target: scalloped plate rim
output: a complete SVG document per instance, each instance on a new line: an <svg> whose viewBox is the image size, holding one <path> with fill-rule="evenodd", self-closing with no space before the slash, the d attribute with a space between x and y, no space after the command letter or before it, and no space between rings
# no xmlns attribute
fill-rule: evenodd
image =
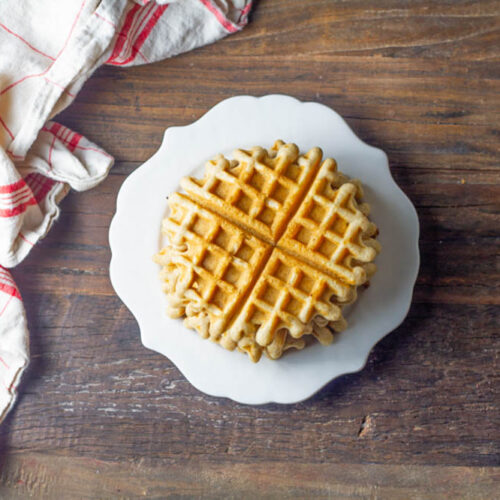
<svg viewBox="0 0 500 500"><path fill-rule="evenodd" d="M116 211L110 224L109 239L111 252L110 271L111 283L117 294L131 312L138 323L141 334L141 341L146 348L159 352L169 358L192 385L202 392L212 396L228 398L244 404L259 405L271 403L288 404L297 403L308 399L318 392L330 382L340 376L362 370L366 364L371 351L378 342L402 323L407 315L410 307L413 290L418 274L420 260L418 244L419 240L419 226L417 212L409 199L393 179L385 152L367 144L358 137L341 116L329 107L317 102L303 102L294 97L281 94L273 94L264 96L254 96L248 95L234 96L219 102L193 123L187 125L170 127L165 130L162 142L156 153L127 177L120 188L117 198ZM399 310L398 317L387 331L373 335L369 348L359 352L359 357L344 365L341 373L323 376L314 390L310 389L297 397L264 397L240 397L238 390L218 390L192 380L185 359L176 358L158 349L150 340L145 333L146 328L141 311L134 311L134 307L129 304L129 294L122 287L118 269L120 262L118 255L116 242L124 200L139 178L155 167L156 161L165 154L170 140L178 133L184 133L189 129L204 126L217 111L248 99L255 100L285 100L296 106L307 106L325 110L332 114L344 130L359 147L368 149L382 155L384 173L390 182L393 193L401 197L409 211L409 215L414 218L414 247L415 257L412 278L407 282L405 308ZM249 362L241 355L243 362Z"/></svg>

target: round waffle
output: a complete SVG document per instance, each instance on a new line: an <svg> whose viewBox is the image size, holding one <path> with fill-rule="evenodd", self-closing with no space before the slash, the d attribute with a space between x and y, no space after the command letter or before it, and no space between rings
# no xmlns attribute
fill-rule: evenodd
<svg viewBox="0 0 500 500"><path fill-rule="evenodd" d="M276 141L269 151L261 147L235 150L231 161L220 155L207 162L204 179L182 178L181 185L186 194L174 193L169 198L170 213L163 221L162 232L169 243L153 258L162 266L161 277L169 302L168 313L171 317L184 317L185 325L228 349L246 352L253 361L258 361L263 353L275 360L288 348L303 349L306 338L317 338L324 346L332 342L334 332L345 329L346 322L342 315L342 308L356 299L358 286L364 284L377 269L373 262L381 246L374 238L378 229L368 218L369 206L362 202L363 194L361 184L338 172L335 160L328 158L323 161L320 147L301 155L296 145Z"/></svg>

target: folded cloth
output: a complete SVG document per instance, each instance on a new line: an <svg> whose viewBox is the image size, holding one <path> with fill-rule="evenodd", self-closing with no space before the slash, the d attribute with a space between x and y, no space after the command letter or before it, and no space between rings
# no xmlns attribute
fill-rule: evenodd
<svg viewBox="0 0 500 500"><path fill-rule="evenodd" d="M71 188L81 191L91 188L105 178L114 159L95 144L79 134L50 120L71 103L83 84L99 65L130 66L157 61L214 41L228 34L239 31L247 22L252 0L64 0L22 0L3 0L0 4L0 187L0 422L13 405L20 377L29 360L28 328L20 293L8 269L24 259L34 245L47 233L59 212L58 204Z"/></svg>

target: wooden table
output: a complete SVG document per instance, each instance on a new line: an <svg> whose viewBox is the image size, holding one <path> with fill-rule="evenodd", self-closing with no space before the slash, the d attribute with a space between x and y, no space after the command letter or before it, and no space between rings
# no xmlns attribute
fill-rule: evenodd
<svg viewBox="0 0 500 500"><path fill-rule="evenodd" d="M0 498L100 498L117 497L308 498L317 495L332 498L494 498L499 482L498 304L499 184L499 5L497 1L328 1L270 0L258 2L247 29L218 43L157 64L129 69L101 68L86 85L73 104L58 119L101 145L116 157L116 164L103 184L85 193L72 192L62 203L62 215L45 240L12 272L23 294L30 322L32 361L21 385L18 404L0 429L1 468ZM421 270L407 321L375 347L363 372L338 378L309 401L293 405L248 406L204 395L190 385L168 359L142 347L136 322L110 286L108 230L118 191L125 177L157 150L166 126L189 124L226 96L245 94L283 93L326 104L339 112L363 140L388 152L393 176L417 207L421 225Z"/></svg>

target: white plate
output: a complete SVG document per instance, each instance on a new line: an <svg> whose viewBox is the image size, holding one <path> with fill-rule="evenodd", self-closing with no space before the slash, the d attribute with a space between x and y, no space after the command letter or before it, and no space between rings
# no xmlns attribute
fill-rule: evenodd
<svg viewBox="0 0 500 500"><path fill-rule="evenodd" d="M270 95L264 97L236 96L220 102L195 123L184 127L172 127L166 130L163 142L157 153L129 176L123 184L118 195L116 213L111 224L109 237L112 254L110 269L111 281L116 292L138 320L143 345L167 356L196 388L210 395L227 397L245 404L261 404L269 402L294 403L309 397L330 381L340 375L361 370L371 349L378 341L402 322L408 311L419 266L418 238L419 230L417 214L412 204L392 179L385 153L362 142L336 112L321 104L304 103L285 95ZM152 261L152 255L160 249L160 224L166 210L166 196L179 188L179 181L182 176L202 173L204 162L220 152L230 154L235 147L270 146L277 138L296 143L302 151L319 145L326 155L336 159L342 172L361 180L365 189L366 200L372 207L371 218L378 226L383 250L376 260L378 271L367 290L360 291L359 299L347 315L348 329L328 348L317 343L301 351L287 352L278 362L264 358L256 365L241 353L228 351L183 327L181 320L172 320L165 315L166 299L160 289L159 266Z"/></svg>

